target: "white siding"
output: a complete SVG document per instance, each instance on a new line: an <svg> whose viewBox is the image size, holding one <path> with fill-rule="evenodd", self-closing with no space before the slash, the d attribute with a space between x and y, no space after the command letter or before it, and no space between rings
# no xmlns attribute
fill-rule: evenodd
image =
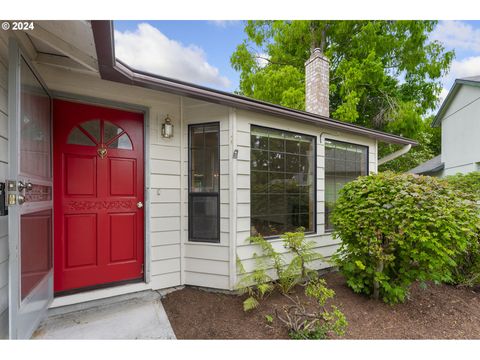
<svg viewBox="0 0 480 360"><path fill-rule="evenodd" d="M0 181L4 182L7 176L8 156L8 93L8 49L7 32L1 30L0 35ZM0 217L0 339L8 337L8 216Z"/></svg>
<svg viewBox="0 0 480 360"><path fill-rule="evenodd" d="M324 231L324 215L325 211L324 196L324 156L325 152L323 143L325 138L349 142L369 146L369 172L377 172L377 145L376 141L368 138L326 130L310 125L239 110L237 114L237 146L239 150L237 169L238 174L237 181L237 235L236 239L237 249L237 256L241 261L247 273L253 271L255 265L254 254L262 251L256 246L249 244L247 240L250 235L250 126L255 125L296 132L316 136L317 142L317 214L316 218L317 224L316 234L306 236L317 244L316 250L322 254L326 260L335 252L340 241L332 239L332 235ZM272 239L271 242L277 250L284 252L281 239ZM319 261L312 266L319 269L331 266L324 261ZM239 275L240 269L236 268Z"/></svg>
<svg viewBox="0 0 480 360"><path fill-rule="evenodd" d="M447 109L441 124L442 128L442 161L445 165L443 175L451 175L459 172L466 173L479 170L478 165L480 161L480 143L479 139L480 133L480 101L474 101L480 97L480 87L462 85Z"/></svg>
<svg viewBox="0 0 480 360"><path fill-rule="evenodd" d="M184 140L184 155L183 159L184 177L183 181L184 187L184 227L183 238L185 251L184 256L185 284L225 289L230 288L229 279L229 251L229 206L230 200L228 163L230 159L229 130L229 109L226 107L190 99L184 99L183 108L183 118L185 123L183 136ZM220 243L216 244L212 243L188 242L188 126L189 124L218 122L220 127L220 233Z"/></svg>

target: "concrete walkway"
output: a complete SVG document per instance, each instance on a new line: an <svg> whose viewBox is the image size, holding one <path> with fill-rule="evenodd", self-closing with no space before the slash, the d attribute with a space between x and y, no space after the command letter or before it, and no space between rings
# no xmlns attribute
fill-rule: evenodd
<svg viewBox="0 0 480 360"><path fill-rule="evenodd" d="M49 316L39 327L31 339L176 339L175 335L161 302L161 295L155 291L144 291L133 294L119 296L107 299L97 300L81 304L62 307L49 310Z"/></svg>

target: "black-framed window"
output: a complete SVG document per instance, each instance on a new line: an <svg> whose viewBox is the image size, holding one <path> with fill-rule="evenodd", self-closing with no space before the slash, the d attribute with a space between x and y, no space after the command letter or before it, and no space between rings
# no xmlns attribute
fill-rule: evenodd
<svg viewBox="0 0 480 360"><path fill-rule="evenodd" d="M189 125L189 241L204 242L220 242L220 207L219 190L220 180L219 169L220 165L219 142L219 123Z"/></svg>
<svg viewBox="0 0 480 360"><path fill-rule="evenodd" d="M251 235L263 235L264 237L277 236L289 231L295 231L300 227L305 228L305 232L314 232L316 228L315 214L316 210L316 138L312 136L251 125Z"/></svg>
<svg viewBox="0 0 480 360"><path fill-rule="evenodd" d="M346 183L356 179L357 177L367 175L368 173L368 147L366 146L327 139L325 141L325 228L327 232L333 230L333 226L330 220L330 214L334 207L340 190Z"/></svg>

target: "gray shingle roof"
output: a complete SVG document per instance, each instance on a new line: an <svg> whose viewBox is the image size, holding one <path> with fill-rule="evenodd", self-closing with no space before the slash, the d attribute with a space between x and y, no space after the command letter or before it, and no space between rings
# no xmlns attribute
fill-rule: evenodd
<svg viewBox="0 0 480 360"><path fill-rule="evenodd" d="M458 80L463 80L475 82L480 82L480 75L476 75L478 76L467 77L461 78Z"/></svg>
<svg viewBox="0 0 480 360"><path fill-rule="evenodd" d="M441 155L439 155L427 161L408 171L407 170L408 173L419 174L425 174L435 172L443 169L445 164L441 162Z"/></svg>

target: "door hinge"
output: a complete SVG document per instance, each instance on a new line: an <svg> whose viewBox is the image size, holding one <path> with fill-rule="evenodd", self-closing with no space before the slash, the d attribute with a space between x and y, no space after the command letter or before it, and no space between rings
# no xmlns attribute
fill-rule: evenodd
<svg viewBox="0 0 480 360"><path fill-rule="evenodd" d="M144 270L145 266L146 265L142 264L141 269L141 274L144 274Z"/></svg>

